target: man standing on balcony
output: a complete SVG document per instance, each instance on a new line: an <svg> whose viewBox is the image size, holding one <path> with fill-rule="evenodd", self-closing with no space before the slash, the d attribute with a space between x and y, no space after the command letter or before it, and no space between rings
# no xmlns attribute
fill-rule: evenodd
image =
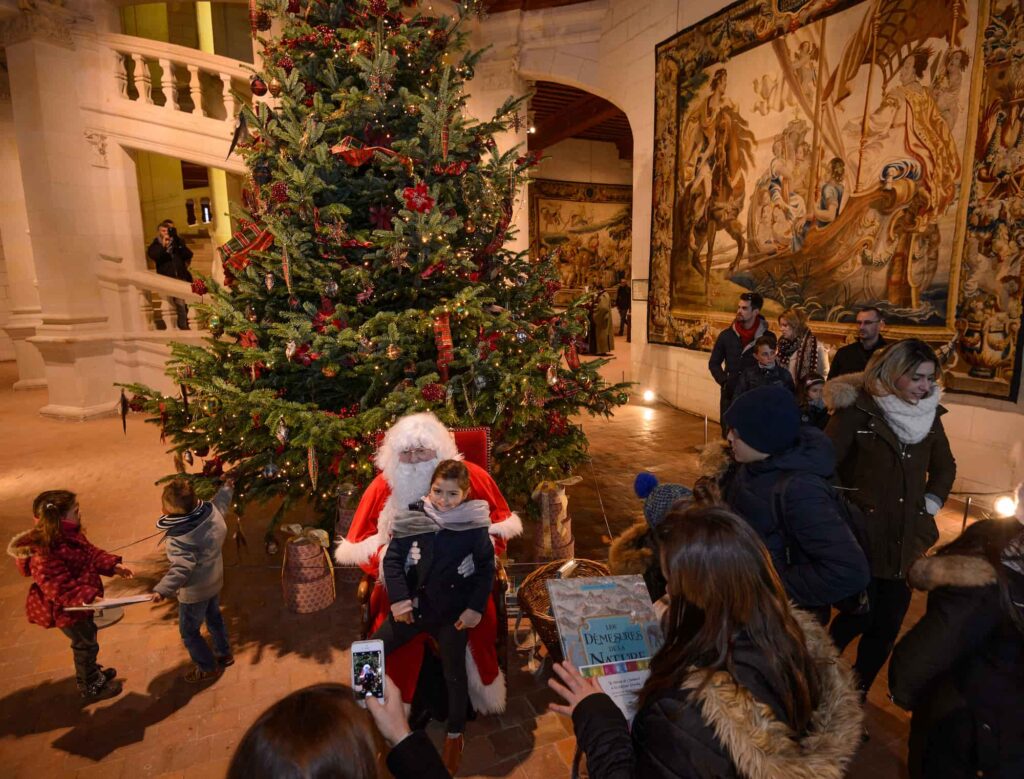
<svg viewBox="0 0 1024 779"><path fill-rule="evenodd" d="M193 255L192 251L187 247L178 235L172 220L166 219L158 226L158 234L147 250L148 257L155 263L157 273L168 277L190 282L192 278L189 268ZM170 301L177 311L177 327L181 330L188 330L188 305L182 298L170 297Z"/></svg>

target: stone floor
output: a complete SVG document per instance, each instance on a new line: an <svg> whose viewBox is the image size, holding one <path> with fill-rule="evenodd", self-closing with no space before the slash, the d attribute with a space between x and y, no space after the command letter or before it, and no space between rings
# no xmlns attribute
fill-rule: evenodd
<svg viewBox="0 0 1024 779"><path fill-rule="evenodd" d="M24 621L24 600L28 584L10 563L0 566L0 753L5 777L221 777L244 730L263 709L289 691L316 682L347 678L347 648L358 632L351 573L338 572L339 598L332 608L310 616L291 615L282 607L278 559L266 556L261 541L265 515L253 511L240 522L249 546L230 539L225 549L226 581L222 599L238 662L211 686L192 687L181 680L188 658L178 636L174 604L132 606L122 621L100 632L101 662L117 668L125 683L122 696L84 709L78 704L67 640L57 630L43 630ZM125 434L118 419L108 418L80 424L43 419L34 412L45 403L45 391L11 392L15 374L13 363L0 363L0 427L5 445L0 451L0 539L31 526L30 501L40 490L66 487L78 493L89 539L105 549L118 550L137 574L136 581L112 580L108 593L145 592L161 574L165 560L151 535L160 504L156 479L172 467L154 428L132 414ZM583 482L570 489L578 556L604 559L608 533L618 533L640 516L641 503L632 495L632 478L641 469L653 470L661 479L693 483L697 446L704 442L704 421L665 406L633 403L608 420L587 420L594 463L582 470ZM511 650L508 712L469 724L463 775L549 779L568 775L574 748L570 724L545 710L550 697L543 683L527 669L527 655ZM867 705L869 739L849 775L863 779L901 776L908 718L887 701L883 673ZM628 345L620 338L615 359L603 370L610 379L628 378ZM528 542L512 546L510 570L519 577L527 571ZM955 530L956 518L950 514L942 519L944 537ZM919 617L924 601L915 597L908 625Z"/></svg>

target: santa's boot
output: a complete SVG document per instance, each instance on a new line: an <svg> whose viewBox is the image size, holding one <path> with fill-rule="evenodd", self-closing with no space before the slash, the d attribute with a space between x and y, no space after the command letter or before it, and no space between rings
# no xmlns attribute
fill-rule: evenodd
<svg viewBox="0 0 1024 779"><path fill-rule="evenodd" d="M458 734L448 734L444 744L442 758L444 764L450 775L454 777L459 767L464 747L464 735L460 733Z"/></svg>

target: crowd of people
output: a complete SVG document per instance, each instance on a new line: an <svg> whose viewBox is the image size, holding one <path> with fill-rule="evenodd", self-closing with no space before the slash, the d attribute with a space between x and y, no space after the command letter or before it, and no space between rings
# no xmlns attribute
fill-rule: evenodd
<svg viewBox="0 0 1024 779"><path fill-rule="evenodd" d="M858 341L838 351L831 365L799 312L784 313L780 339L771 338L758 295L747 292L740 299L736 321L716 342L710 368L722 387L723 441L706 446L693 488L641 474L635 479L645 518L613 541L608 558L612 574L642 574L662 623L665 643L654 656L631 723L597 684L566 663L554 666L552 710L570 717L591 778L648 777L842 778L865 735L862 706L888 660L891 699L913 713L907 758L911 777L1024 776L1024 588L1024 504L1013 519L984 519L928 557L939 536L935 518L952 489L957 467L942 423L941 363L929 345L917 340L884 341L877 309L857 312ZM381 640L387 660L383 694L357 700L351 687L323 684L293 692L262 714L242 739L228 773L229 777L384 777L378 757L388 745L387 770L396 777L450 777L459 771L467 710L485 714L503 711L507 690L497 659L498 624L492 588L497 558L522 527L486 469L461 457L451 432L430 412L403 417L388 430L376 456L380 473L367 489L335 557L341 564L361 566L374 583L368 603L372 637ZM81 532L78 500L68 491L41 493L32 508L37 523L8 547L23 573L33 579L26 608L30 620L69 636L82 697L89 702L120 693L115 670L98 665L96 629L90 612L65 610L103 596L102 576L133 576L118 556L93 547ZM185 480L169 483L158 528L164 533L170 568L154 590L154 599L178 598L181 638L195 664L186 681L212 680L234 661L219 607L228 482L211 501L198 500ZM447 735L441 754L408 719L428 642L439 649ZM927 613L897 644L914 588L928 592ZM852 668L838 655L857 638L859 642ZM212 651L198 631L205 621L213 642Z"/></svg>

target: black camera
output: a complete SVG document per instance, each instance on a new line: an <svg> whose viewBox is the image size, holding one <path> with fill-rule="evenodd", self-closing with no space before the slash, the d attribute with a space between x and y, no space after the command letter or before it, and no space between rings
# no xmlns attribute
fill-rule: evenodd
<svg viewBox="0 0 1024 779"><path fill-rule="evenodd" d="M177 236L177 231L175 227L173 226L168 226L168 229L167 227L169 237L174 238L178 237Z"/></svg>

